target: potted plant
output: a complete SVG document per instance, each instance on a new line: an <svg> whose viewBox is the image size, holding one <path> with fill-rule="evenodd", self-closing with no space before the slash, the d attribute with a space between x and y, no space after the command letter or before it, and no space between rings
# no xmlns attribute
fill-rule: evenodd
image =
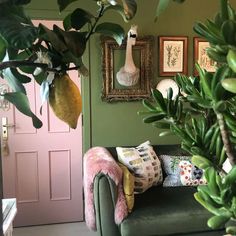
<svg viewBox="0 0 236 236"><path fill-rule="evenodd" d="M25 12L23 7L32 0L5 0L0 2L0 75L9 85L12 91L4 94L0 94L5 99L14 104L17 109L24 114L31 117L34 127L39 128L42 126L41 120L32 112L30 108L26 90L24 84L29 83L35 80L40 86L42 103L47 100L52 108L57 117L69 124L70 127L76 128L78 118L81 112L81 98L79 89L68 76L67 71L72 70L77 70L80 75L86 76L88 72L83 62L82 57L86 49L86 45L92 35L95 33L103 34L114 38L118 44L121 44L125 34L123 29L120 25L110 22L106 22L100 23L101 18L109 11L117 11L126 22L135 15L137 6L135 0L123 0L121 4L114 0L105 0L93 1L97 8L97 12L93 13L88 9L76 8L63 19L63 29L54 24L53 29L49 29L44 25L35 26ZM60 12L64 10L67 6L77 0L57 0Z"/></svg>
<svg viewBox="0 0 236 236"><path fill-rule="evenodd" d="M197 63L196 68L199 75L195 77L177 74L175 80L179 88L179 93L174 99L172 87L167 90L167 99L156 89L152 90L153 102L147 100L143 100L143 104L147 110L138 112L144 116L143 123L152 123L155 127L166 130L159 135L176 134L181 140L181 147L192 155L192 162L198 167L204 170L204 175L207 181L207 185L198 186L197 191L194 195L195 199L209 211L212 213L212 217L208 220L208 226L214 229L225 227L228 234L236 235L236 125L236 18L236 14L234 9L230 5L227 0L220 0L221 8L213 20L207 20L205 24L198 22L194 25L194 31L209 42L210 46L207 50L208 56L217 63L216 72L212 73L202 69ZM159 3L164 4L164 0Z"/></svg>

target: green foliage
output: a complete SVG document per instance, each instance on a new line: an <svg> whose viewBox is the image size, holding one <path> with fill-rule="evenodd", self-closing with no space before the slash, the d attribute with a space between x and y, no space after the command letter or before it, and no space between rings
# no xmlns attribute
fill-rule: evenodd
<svg viewBox="0 0 236 236"><path fill-rule="evenodd" d="M44 25L34 26L31 20L25 13L23 5L28 4L31 0L0 0L0 73L10 86L14 93L5 94L5 98L16 106L24 115L32 117L33 124L36 128L40 128L42 124L30 109L27 97L27 92L23 83L30 83L32 77L37 83L45 85L46 82L49 87L52 74L65 74L67 70L75 69L84 76L88 75L88 71L86 67L83 63L82 57L86 49L87 43L92 35L96 33L107 35L114 38L120 45L125 35L123 28L118 24L111 22L107 22L99 23L105 13L112 10L118 12L123 18L126 21L130 20L136 13L137 5L135 0L122 0L120 4L116 1L101 0L101 1L92 0L97 7L95 15L88 9L77 8L67 15L63 21L63 29L54 24L53 29L49 29ZM59 11L62 11L77 0L58 0ZM71 63L75 64L73 68L69 67Z"/></svg>
<svg viewBox="0 0 236 236"><path fill-rule="evenodd" d="M207 50L209 57L213 59L217 64L216 73L208 72L196 64L196 68L198 75L195 77L177 74L175 80L179 88L179 94L173 99L172 88L168 89L167 98L164 98L160 92L156 90L152 91L153 102L144 99L143 104L149 113L142 112L138 114L144 116L143 123L151 123L155 127L161 129L165 129L158 135L162 136L171 132L176 135L181 139L181 147L187 152L192 155L192 161L195 165L204 170L204 175L208 184L204 186L200 186L194 196L197 201L214 215L206 222L210 228L217 229L226 226L226 232L236 235L235 221L236 217L236 94L236 15L235 11L229 4L227 0L220 0L221 6L221 10L216 15L215 20L207 20L205 24L199 22L194 25L194 31L200 36L210 42L210 46ZM165 9L170 1L159 1L158 14ZM225 172L223 165L227 159L233 167L229 173Z"/></svg>

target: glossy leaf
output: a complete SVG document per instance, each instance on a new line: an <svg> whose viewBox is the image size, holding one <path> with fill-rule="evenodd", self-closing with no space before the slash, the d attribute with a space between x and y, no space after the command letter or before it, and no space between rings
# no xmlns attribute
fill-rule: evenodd
<svg viewBox="0 0 236 236"><path fill-rule="evenodd" d="M40 128L42 127L42 123L40 119L32 112L30 108L29 103L27 96L23 93L19 92L15 92L11 93L8 93L4 94L4 99L8 100L10 102L15 105L16 108L22 113L32 118L32 121L35 128Z"/></svg>
<svg viewBox="0 0 236 236"><path fill-rule="evenodd" d="M39 28L40 37L46 41L51 43L52 45L58 52L62 52L67 50L67 48L64 42L58 37L56 33L49 29L45 26L42 23L41 25L40 23Z"/></svg>
<svg viewBox="0 0 236 236"><path fill-rule="evenodd" d="M122 0L123 4L124 12L127 20L129 20L133 18L136 13L137 9L137 4L135 0Z"/></svg>
<svg viewBox="0 0 236 236"><path fill-rule="evenodd" d="M81 57L83 54L85 50L86 46L86 33L82 32L70 31L64 31L58 27L59 26L54 25L53 30L60 38L62 38L66 46L67 50L69 49L73 55L77 57Z"/></svg>
<svg viewBox="0 0 236 236"><path fill-rule="evenodd" d="M95 17L90 13L89 12L79 8L76 9L76 10L71 13L70 18L70 28L75 28L73 29L79 30L85 25L88 23L91 23L91 19Z"/></svg>
<svg viewBox="0 0 236 236"><path fill-rule="evenodd" d="M98 33L100 33L104 35L109 36L115 39L118 44L121 45L125 35L124 29L119 25L114 23L101 23L95 28L95 32Z"/></svg>
<svg viewBox="0 0 236 236"><path fill-rule="evenodd" d="M221 84L225 90L230 91L228 92L236 93L236 78L227 78L223 80L222 79Z"/></svg>
<svg viewBox="0 0 236 236"><path fill-rule="evenodd" d="M4 39L8 42L9 46L19 49L23 49L31 47L34 41L36 40L37 34L36 28L34 26L30 25L23 24L15 20L3 19L1 19L0 29L0 33Z"/></svg>
<svg viewBox="0 0 236 236"><path fill-rule="evenodd" d="M60 12L64 10L67 6L76 1L78 0L57 0L57 3L59 7Z"/></svg>
<svg viewBox="0 0 236 236"><path fill-rule="evenodd" d="M125 22L128 22L128 19L126 17L126 13L125 15L124 8L120 5L109 5L111 6L107 6L104 11L104 13L108 11L113 10L122 16L122 17Z"/></svg>

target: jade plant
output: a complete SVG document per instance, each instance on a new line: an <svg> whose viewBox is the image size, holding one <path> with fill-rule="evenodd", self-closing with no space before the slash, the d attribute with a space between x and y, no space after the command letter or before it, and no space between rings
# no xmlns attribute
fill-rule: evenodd
<svg viewBox="0 0 236 236"><path fill-rule="evenodd" d="M18 110L24 114L32 118L33 126L39 129L42 125L41 120L32 112L25 87L25 83L32 83L34 79L40 86L42 102L48 101L57 117L69 124L71 128L76 128L78 118L81 112L81 98L79 89L67 74L69 70L78 70L78 74L85 76L89 73L83 62L82 57L86 49L87 42L94 33L103 34L114 38L118 44L121 44L125 34L122 27L114 22L99 22L108 11L114 11L121 15L126 22L135 15L137 6L135 0L124 0L120 1L112 0L92 0L97 8L95 13L88 9L76 8L63 19L63 29L56 25L51 30L42 24L35 26L32 22L31 18L26 14L25 7L32 0L0 0L0 79L5 81L11 88L11 92L0 94L0 96L15 105ZM60 13L73 2L80 1L76 0L57 0Z"/></svg>
<svg viewBox="0 0 236 236"><path fill-rule="evenodd" d="M177 135L181 141L181 147L192 156L192 162L204 171L204 176L207 181L207 185L202 185L197 187L197 191L194 195L195 199L213 215L207 222L209 227L216 229L225 227L228 234L236 235L236 94L236 12L230 5L227 0L220 0L221 8L213 20L207 20L204 23L198 22L194 25L194 31L200 36L209 42L210 46L207 50L208 56L215 61L217 65L214 73L205 71L196 63L196 68L198 76L189 76L178 74L174 77L179 89L179 93L174 98L172 88L168 89L166 99L159 90L153 89L152 92L153 101L143 100L143 104L146 109L145 111L140 111L139 114L144 116L143 123L151 123L153 126L163 130L159 135L161 136L173 134Z"/></svg>

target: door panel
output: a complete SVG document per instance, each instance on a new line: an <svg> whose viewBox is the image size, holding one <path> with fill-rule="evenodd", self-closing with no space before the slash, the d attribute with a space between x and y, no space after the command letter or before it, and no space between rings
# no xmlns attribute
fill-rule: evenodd
<svg viewBox="0 0 236 236"><path fill-rule="evenodd" d="M80 118L76 130L70 129L68 125L56 118L53 112L48 104L44 104L41 116L39 112L41 104L38 84L34 83L29 83L26 87L32 111L42 120L44 126L40 129L34 129L31 118L23 115L11 105L9 110L5 111L0 108L0 117L7 117L9 124L13 124L16 126L7 128L9 133L8 137L9 155L2 156L3 172L3 184L4 198L16 197L18 211L15 221L15 226L35 225L65 222L82 221L83 217L82 182L82 123ZM77 72L73 71L69 75L80 88L80 82ZM52 21L48 22L44 21L51 29ZM5 82L2 79L1 84Z"/></svg>

